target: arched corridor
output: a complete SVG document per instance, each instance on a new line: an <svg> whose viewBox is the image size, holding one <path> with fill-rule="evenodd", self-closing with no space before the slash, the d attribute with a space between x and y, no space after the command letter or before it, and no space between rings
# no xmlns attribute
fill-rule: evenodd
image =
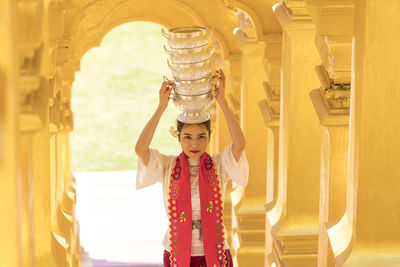
<svg viewBox="0 0 400 267"><path fill-rule="evenodd" d="M167 28L185 25L202 25L213 27L228 80L227 92L230 104L246 136L246 154L250 164L249 184L247 189L232 184L226 191L225 220L235 266L247 267L260 266L400 266L400 215L397 211L400 201L399 137L400 123L398 117L400 94L398 83L400 33L398 32L400 3L396 1L360 0L206 0L201 2L189 0L17 0L3 0L0 5L0 52L0 187L3 203L0 210L1 224L0 258L4 266L81 266L79 222L75 218L76 182L71 172L70 135L74 128L74 111L71 107L71 87L85 52L97 45L111 29L126 22L145 21L158 23ZM219 151L229 143L227 127L219 109L213 106L213 136L209 152Z"/></svg>

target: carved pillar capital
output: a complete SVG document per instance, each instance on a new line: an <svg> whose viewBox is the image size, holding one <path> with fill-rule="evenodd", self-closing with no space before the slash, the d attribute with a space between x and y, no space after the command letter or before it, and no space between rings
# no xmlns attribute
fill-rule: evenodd
<svg viewBox="0 0 400 267"><path fill-rule="evenodd" d="M299 29L314 28L314 24L312 23L310 14L306 8L306 4L305 0L282 0L282 1L274 5L272 8L277 18L283 29L290 29L294 30Z"/></svg>
<svg viewBox="0 0 400 267"><path fill-rule="evenodd" d="M263 67L266 75L267 76L267 80L263 82L263 87L267 98L259 103L264 119L265 123L267 127L279 127L280 103L280 91L281 69L281 60L282 38L282 34L277 33L266 35L265 46L264 58L262 62Z"/></svg>
<svg viewBox="0 0 400 267"><path fill-rule="evenodd" d="M348 125L349 121L350 97L350 84L336 84L329 78L328 74L323 65L318 65L315 69L322 85L319 89L316 89L310 92L309 94L319 119L321 124L325 126L332 125Z"/></svg>
<svg viewBox="0 0 400 267"><path fill-rule="evenodd" d="M345 1L339 1L329 0L325 1L319 0L307 0L308 4L307 7L311 15L313 23L315 24L316 32L315 43L321 57L323 64L329 75L335 84L349 84L351 79L351 55L352 47L354 2L353 0Z"/></svg>
<svg viewBox="0 0 400 267"><path fill-rule="evenodd" d="M264 119L265 125L268 127L279 127L280 113L280 97L274 94L270 85L268 82L263 82L263 86L267 97L266 99L261 101L258 103L262 114Z"/></svg>
<svg viewBox="0 0 400 267"><path fill-rule="evenodd" d="M44 6L43 1L37 0L19 0L17 5L18 19L19 21L18 26L18 30L21 34L18 34L19 49L20 59L22 63L24 58L31 58L34 56L35 50L39 48L42 44L42 36L43 18Z"/></svg>
<svg viewBox="0 0 400 267"><path fill-rule="evenodd" d="M35 0L30 1L24 0L19 0L17 6L18 25L19 71L19 93L20 115L19 122L21 131L25 133L39 131L44 127L46 119L46 114L41 104L43 95L46 94L47 84L46 70L47 48L44 19L47 6L43 1Z"/></svg>
<svg viewBox="0 0 400 267"><path fill-rule="evenodd" d="M307 4L306 6L308 11L312 18L313 23L315 24L317 34L324 36L330 35L343 36L348 36L353 34L353 28L354 0L339 1L335 0L306 0Z"/></svg>

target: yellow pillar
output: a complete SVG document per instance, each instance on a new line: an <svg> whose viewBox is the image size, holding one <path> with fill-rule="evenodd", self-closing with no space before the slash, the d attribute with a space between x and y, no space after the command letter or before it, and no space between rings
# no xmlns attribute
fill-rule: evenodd
<svg viewBox="0 0 400 267"><path fill-rule="evenodd" d="M63 140L63 127L61 118L62 104L60 90L55 90L55 98L51 98L50 109L50 129L51 133L50 140L50 151L51 173L51 193L52 197L51 210L51 242L52 254L57 266L71 266L71 231L73 230L71 222L72 218L63 210L64 182L64 170L65 166L63 157L65 148Z"/></svg>
<svg viewBox="0 0 400 267"><path fill-rule="evenodd" d="M0 206L0 217L3 218L0 223L0 254L1 264L5 266L16 267L22 265L21 246L20 218L21 210L19 198L21 194L20 187L21 180L19 175L18 166L18 156L19 152L18 135L18 120L19 116L18 85L17 45L16 34L17 30L16 5L16 1L12 0L0 1L0 16L3 20L0 24L0 50L2 54L0 58L0 188L2 199L2 203Z"/></svg>
<svg viewBox="0 0 400 267"><path fill-rule="evenodd" d="M335 266L333 252L329 244L327 228L335 223L343 216L345 209L348 156L348 132L350 97L351 69L351 44L353 33L353 19L354 1L348 1L339 3L335 0L322 1L318 0L307 5L316 28L316 34L315 43L323 63L315 68L321 83L321 87L312 91L310 95L322 127L321 160L320 195L319 220L318 263L318 267Z"/></svg>
<svg viewBox="0 0 400 267"><path fill-rule="evenodd" d="M18 1L19 28L20 76L20 103L21 111L19 120L20 124L20 156L22 196L21 202L23 206L21 219L23 244L23 266L56 266L51 257L50 238L50 205L51 197L49 193L49 152L47 143L49 134L47 130L48 116L48 94L49 90L48 79L48 64L49 60L48 51L48 36L47 13L48 1Z"/></svg>
<svg viewBox="0 0 400 267"><path fill-rule="evenodd" d="M286 1L274 6L274 10L283 28L282 65L282 80L279 147L279 175L278 198L275 205L267 214L271 225L274 242L273 251L277 266L317 266L318 238L318 212L320 161L320 146L321 134L318 119L314 112L308 93L319 84L313 67L318 64L320 60L314 42L315 30L307 13L304 1Z"/></svg>
<svg viewBox="0 0 400 267"><path fill-rule="evenodd" d="M265 261L264 266L270 266L275 262L273 258L273 239L271 226L268 219L267 212L275 205L278 194L279 138L280 101L281 62L282 34L268 34L266 40L265 56L263 63L267 78L263 83L266 99L258 103L264 117L265 127L266 125L268 133L267 140L267 156L266 189L266 197L265 210L266 214L265 239Z"/></svg>
<svg viewBox="0 0 400 267"><path fill-rule="evenodd" d="M23 266L34 266L35 258L35 231L34 224L35 226L34 202L35 197L34 192L34 182L32 160L32 136L35 132L24 132L23 127L28 127L27 123L23 117L31 116L34 120L35 115L31 114L20 114L20 127L22 130L19 136L20 138L20 160L19 162L20 166L21 184L21 204L22 208L21 213L21 226L22 250Z"/></svg>
<svg viewBox="0 0 400 267"><path fill-rule="evenodd" d="M75 180L71 173L70 164L69 132L73 130L73 114L70 108L71 94L71 88L75 72L79 67L79 62L69 57L70 54L71 40L63 37L71 26L71 21L66 21L64 16L67 5L56 2L52 2L49 8L49 16L50 38L49 44L54 53L55 58L50 67L49 73L52 79L49 98L50 102L50 119L49 123L50 133L50 145L51 179L52 183L51 188L52 199L51 208L52 212L51 233L52 255L58 266L80 266L80 259L79 224L74 215L76 200L76 195Z"/></svg>
<svg viewBox="0 0 400 267"><path fill-rule="evenodd" d="M329 245L327 228L339 220L343 215L345 210L347 170L348 158L348 133L349 111L350 88L344 89L332 89L328 90L320 88L311 92L310 95L322 126L321 159L320 189L319 216L318 264L319 267L331 267L335 266L332 250ZM336 99L328 99L329 93L333 93L337 90L341 91L342 100L346 96L345 106L342 106L343 102Z"/></svg>
<svg viewBox="0 0 400 267"><path fill-rule="evenodd" d="M399 61L400 55L398 48L400 34L396 29L400 22L398 14L400 7L400 2L392 1L386 5L377 0L355 1L353 65L353 74L351 98L350 125L349 170L346 209L345 214L337 224L328 229L330 243L334 252L337 266L400 266L400 213L398 213L400 185L396 179L400 176L399 155L400 144L398 137L400 130L400 122L397 115L400 110L398 104L400 100L397 71L400 67Z"/></svg>
<svg viewBox="0 0 400 267"><path fill-rule="evenodd" d="M35 244L36 266L57 266L53 259L51 256L52 251L51 246L51 217L52 215L51 210L52 196L51 194L50 157L49 153L50 149L50 144L49 140L50 136L48 129L44 129L33 136L33 169L35 184L35 189L34 187L35 194L34 207L36 216L35 231ZM44 103L43 107L48 107Z"/></svg>
<svg viewBox="0 0 400 267"><path fill-rule="evenodd" d="M265 242L265 214L264 210L265 198L265 179L266 167L267 131L265 127L262 115L258 107L257 103L266 97L263 91L262 82L265 78L265 74L262 68L262 60L264 56L265 43L249 40L241 46L242 55L241 98L241 126L246 137L246 154L249 162L250 170L248 187L245 190L239 186L235 187L232 192L232 201L234 208L234 212L237 223L236 227L237 231L234 235L236 253L235 258L240 266L261 266L264 264Z"/></svg>

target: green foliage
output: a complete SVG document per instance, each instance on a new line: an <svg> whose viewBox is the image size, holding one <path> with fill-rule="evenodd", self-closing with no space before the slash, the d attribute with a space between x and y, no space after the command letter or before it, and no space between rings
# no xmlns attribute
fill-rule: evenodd
<svg viewBox="0 0 400 267"><path fill-rule="evenodd" d="M143 128L154 112L158 104L158 91L162 82L163 75L171 77L166 61L166 56L162 48L165 41L160 33L161 25L145 22L133 22L116 27L105 36L100 47L91 48L82 58L80 72L76 73L72 91L72 108L74 115L74 130L71 134L71 163L73 172L82 171L128 170L137 169L137 158L134 152L134 146ZM176 116L180 113L171 101L160 122L150 147L157 149L162 153L169 154L177 154L180 150L179 142L168 133L170 126L176 127Z"/></svg>

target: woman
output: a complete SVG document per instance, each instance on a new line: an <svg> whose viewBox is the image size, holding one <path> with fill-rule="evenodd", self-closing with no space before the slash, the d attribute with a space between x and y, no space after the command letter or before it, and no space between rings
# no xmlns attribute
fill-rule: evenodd
<svg viewBox="0 0 400 267"><path fill-rule="evenodd" d="M168 105L170 94L175 85L171 82L163 82L159 94L159 106L152 117L143 130L136 144L135 151L139 159L136 183L137 190L160 181L163 185L164 204L168 214L170 225L163 241L164 250L164 267L206 266L211 267L223 266L232 267L232 259L226 239L226 233L222 219L224 194L226 185L230 179L242 186L246 186L248 181L248 163L244 153L245 145L245 139L243 133L225 99L225 77L223 71L219 69L217 78L219 82L219 92L216 99L224 114L227 122L233 143L226 147L222 153L215 153L212 158L205 152L210 139L210 121L194 124L187 124L177 121L177 136L183 151L179 156L167 156L149 148L151 141L160 118Z"/></svg>

